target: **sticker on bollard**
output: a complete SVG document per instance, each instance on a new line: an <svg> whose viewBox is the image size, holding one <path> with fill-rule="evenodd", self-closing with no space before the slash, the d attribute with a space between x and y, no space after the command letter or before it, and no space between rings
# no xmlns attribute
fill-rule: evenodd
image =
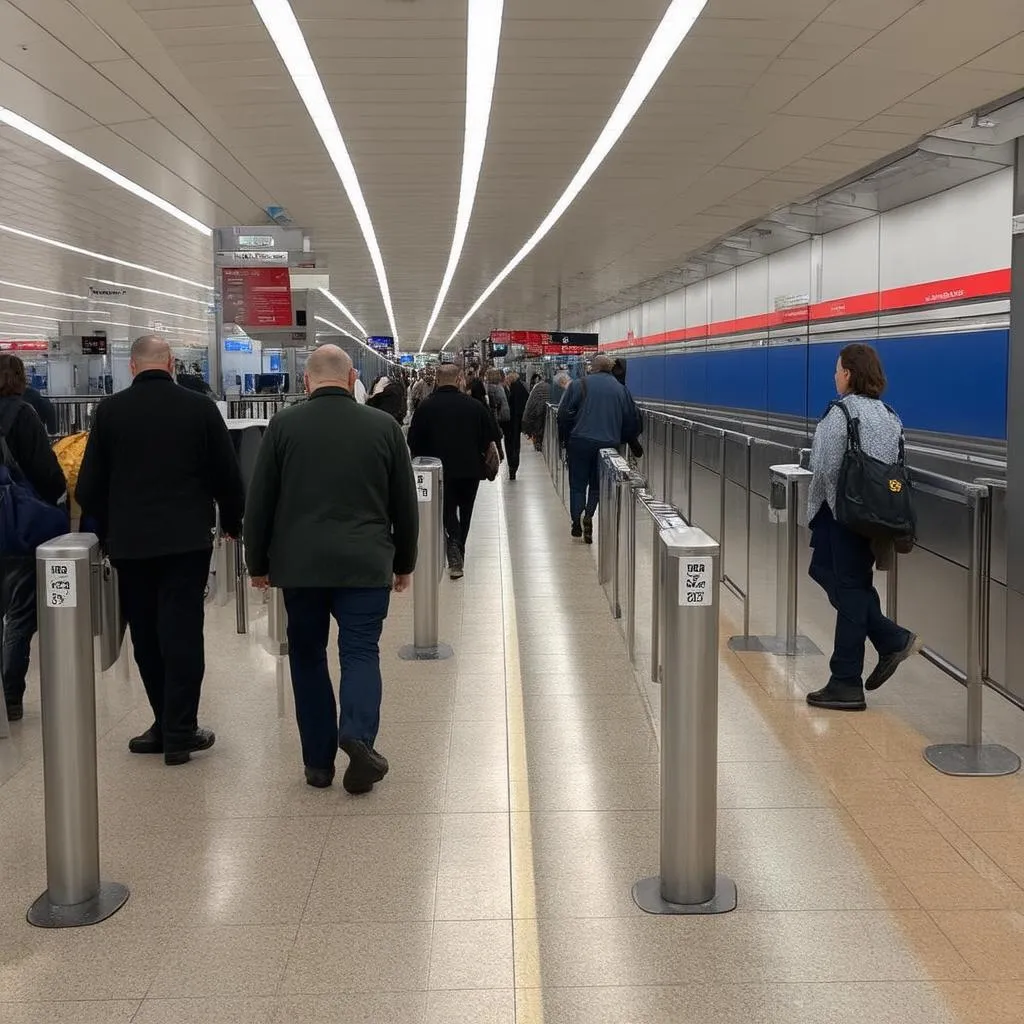
<svg viewBox="0 0 1024 1024"><path fill-rule="evenodd" d="M46 559L45 564L46 590L46 606L50 608L76 608L77 602L76 565L74 561L68 560Z"/></svg>
<svg viewBox="0 0 1024 1024"><path fill-rule="evenodd" d="M429 471L417 471L415 474L415 479L418 501L422 503L428 503L432 500L433 492L433 473Z"/></svg>
<svg viewBox="0 0 1024 1024"><path fill-rule="evenodd" d="M711 558L679 558L680 579L679 604L687 606L713 606L715 598L712 582L713 564Z"/></svg>

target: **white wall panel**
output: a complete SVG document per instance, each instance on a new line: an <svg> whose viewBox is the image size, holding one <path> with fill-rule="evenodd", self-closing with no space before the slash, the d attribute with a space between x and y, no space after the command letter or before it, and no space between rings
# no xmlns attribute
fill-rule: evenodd
<svg viewBox="0 0 1024 1024"><path fill-rule="evenodd" d="M736 315L736 273L734 269L710 278L709 283L709 317L711 323L734 319Z"/></svg>
<svg viewBox="0 0 1024 1024"><path fill-rule="evenodd" d="M665 320L665 331L674 331L683 329L686 325L686 289L680 289L670 293L666 297Z"/></svg>
<svg viewBox="0 0 1024 1024"><path fill-rule="evenodd" d="M742 317L766 313L772 306L768 293L768 259L761 258L738 268L736 272L736 317Z"/></svg>
<svg viewBox="0 0 1024 1024"><path fill-rule="evenodd" d="M770 256L768 260L768 292L769 310L774 310L777 299L786 296L811 295L811 248L809 240Z"/></svg>
<svg viewBox="0 0 1024 1024"><path fill-rule="evenodd" d="M643 304L643 327L642 334L646 337L651 335L663 333L666 329L666 295Z"/></svg>
<svg viewBox="0 0 1024 1024"><path fill-rule="evenodd" d="M708 281L705 280L686 287L686 327L705 326L709 321L708 296Z"/></svg>
<svg viewBox="0 0 1024 1024"><path fill-rule="evenodd" d="M822 286L820 302L878 291L879 273L879 238L880 218L876 216L869 219L826 234L822 238L823 247L822 260Z"/></svg>
<svg viewBox="0 0 1024 1024"><path fill-rule="evenodd" d="M1007 169L882 215L880 251L881 285L882 290L923 282L938 280L1003 268L1010 265L1010 224L1012 208L1012 171Z"/></svg>

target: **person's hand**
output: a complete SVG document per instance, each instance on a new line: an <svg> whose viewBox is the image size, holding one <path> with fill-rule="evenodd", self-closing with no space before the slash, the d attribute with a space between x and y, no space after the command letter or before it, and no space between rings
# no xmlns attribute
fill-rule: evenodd
<svg viewBox="0 0 1024 1024"><path fill-rule="evenodd" d="M251 584L253 588L262 591L267 591L270 587L270 581L268 576L255 576L251 578Z"/></svg>
<svg viewBox="0 0 1024 1024"><path fill-rule="evenodd" d="M394 580L394 591L399 594L405 592L410 588L412 580L412 574L396 574Z"/></svg>

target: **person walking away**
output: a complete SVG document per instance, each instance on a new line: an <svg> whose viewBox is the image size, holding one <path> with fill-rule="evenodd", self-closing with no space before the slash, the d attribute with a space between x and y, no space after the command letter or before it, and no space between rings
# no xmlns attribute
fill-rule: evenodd
<svg viewBox="0 0 1024 1024"><path fill-rule="evenodd" d="M810 463L813 474L809 490L808 511L812 551L809 575L822 587L836 611L835 637L828 685L807 695L808 704L825 709L858 711L866 709L865 690L876 690L894 674L900 664L921 649L921 641L915 634L891 621L882 613L879 596L873 585L873 567L877 559L871 540L848 529L835 518L839 479L848 439L847 418L835 402L815 430ZM839 400L859 430L861 448L867 455L893 465L899 457L903 428L899 417L880 400L887 382L875 349L863 344L851 344L840 352L834 376ZM862 679L867 639L878 652L878 663L864 684Z"/></svg>
<svg viewBox="0 0 1024 1024"><path fill-rule="evenodd" d="M510 372L506 378L506 386L509 410L509 420L503 427L505 442L505 450L510 480L515 482L521 459L521 448L523 429L523 418L530 395L516 372Z"/></svg>
<svg viewBox="0 0 1024 1024"><path fill-rule="evenodd" d="M9 469L14 464L39 498L55 506L66 492L66 481L58 460L50 447L45 426L33 407L24 400L27 379L24 364L17 356L2 352L0 356L0 432L7 449L4 460ZM36 560L33 554L4 553L0 557L0 667L8 721L14 722L23 719L27 675L30 663L31 642L37 628L36 581Z"/></svg>
<svg viewBox="0 0 1024 1024"><path fill-rule="evenodd" d="M429 368L427 368L422 371L420 376L414 384L411 390L411 399L412 413L414 414L422 402L433 392L435 384L434 375L434 371Z"/></svg>
<svg viewBox="0 0 1024 1024"><path fill-rule="evenodd" d="M48 435L57 436L58 428L56 410L52 402L40 392L27 384L22 397L36 412L43 424Z"/></svg>
<svg viewBox="0 0 1024 1024"><path fill-rule="evenodd" d="M356 377L353 392L356 402L361 405L367 404L367 393L366 388L361 379L361 371L355 370Z"/></svg>
<svg viewBox="0 0 1024 1024"><path fill-rule="evenodd" d="M589 375L568 385L559 406L558 419L561 442L566 445L570 491L571 534L573 538L583 537L585 544L593 544L593 517L599 502L599 452L605 448L617 448L622 444L636 439L639 429L635 405L627 389L611 375L613 362L608 356L598 355L592 361Z"/></svg>
<svg viewBox="0 0 1024 1024"><path fill-rule="evenodd" d="M499 427L503 430L510 420L510 409L507 394L501 382L501 374L499 370L492 368L486 372L486 381L485 386L488 403Z"/></svg>
<svg viewBox="0 0 1024 1024"><path fill-rule="evenodd" d="M456 365L444 364L438 368L436 390L419 407L413 417L408 434L409 449L414 457L431 457L440 459L443 467L443 515L450 577L454 580L463 579L466 547L475 503L488 449L500 439L500 434L486 405L461 391L462 375Z"/></svg>
<svg viewBox="0 0 1024 1024"><path fill-rule="evenodd" d="M535 373L533 383L523 415L522 424L522 431L532 439L535 451L542 452L547 420L547 412L551 390L550 384Z"/></svg>
<svg viewBox="0 0 1024 1024"><path fill-rule="evenodd" d="M155 719L151 727L128 743L131 753L163 754L166 765L184 765L195 751L206 750L215 743L215 733L197 725L205 663L204 642L204 603L218 509L222 531L231 538L240 536L245 493L238 461L226 424L214 402L173 382L174 359L167 341L157 336L142 336L131 347L132 386L106 399L97 407L78 478L76 497L84 515L95 521L118 575L122 612L131 635L135 659Z"/></svg>
<svg viewBox="0 0 1024 1024"><path fill-rule="evenodd" d="M418 506L414 476L403 433L394 418L354 400L355 373L350 357L336 345L324 345L309 356L304 374L309 401L282 410L272 420L263 439L249 491L244 533L246 559L254 587L281 587L287 612L288 654L307 785L322 789L332 785L339 746L349 758L342 785L351 794L367 794L389 771L387 759L376 750L382 694L379 642L392 594L407 591L417 558ZM327 648L332 617L337 623L340 660L340 714L328 666Z"/></svg>
<svg viewBox="0 0 1024 1024"><path fill-rule="evenodd" d="M371 407L387 413L393 417L400 426L404 423L407 411L405 393L398 381L394 381L383 375L375 383L366 404Z"/></svg>

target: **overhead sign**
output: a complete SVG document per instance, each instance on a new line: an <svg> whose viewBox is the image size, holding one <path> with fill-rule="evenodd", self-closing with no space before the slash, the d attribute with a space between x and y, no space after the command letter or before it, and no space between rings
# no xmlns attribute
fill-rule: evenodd
<svg viewBox="0 0 1024 1024"><path fill-rule="evenodd" d="M252 250L241 250L221 251L217 253L218 260L223 263L256 264L279 264L288 265L288 252L254 249Z"/></svg>
<svg viewBox="0 0 1024 1024"><path fill-rule="evenodd" d="M376 351L385 354L394 354L394 338L387 336L372 336L367 338L367 345Z"/></svg>
<svg viewBox="0 0 1024 1024"><path fill-rule="evenodd" d="M33 341L4 341L0 342L0 351L15 351L46 352L49 347L49 343L44 340L35 340Z"/></svg>
<svg viewBox="0 0 1024 1024"><path fill-rule="evenodd" d="M288 327L294 323L290 277L287 267L222 267L222 286L223 316L225 323L232 323L247 327Z"/></svg>
<svg viewBox="0 0 1024 1024"><path fill-rule="evenodd" d="M224 344L224 350L228 352L251 353L253 349L251 340L245 339L225 339Z"/></svg>
<svg viewBox="0 0 1024 1024"><path fill-rule="evenodd" d="M82 355L106 355L108 352L108 343L105 335L98 336L83 336L81 340Z"/></svg>
<svg viewBox="0 0 1024 1024"><path fill-rule="evenodd" d="M497 330L491 332L489 339L492 345L523 345L530 356L553 355L582 355L597 349L599 338L598 334L566 332L515 331Z"/></svg>
<svg viewBox="0 0 1024 1024"><path fill-rule="evenodd" d="M245 234L237 236L237 242L239 246L243 248L260 249L272 249L275 244L275 237L272 235L246 235Z"/></svg>

